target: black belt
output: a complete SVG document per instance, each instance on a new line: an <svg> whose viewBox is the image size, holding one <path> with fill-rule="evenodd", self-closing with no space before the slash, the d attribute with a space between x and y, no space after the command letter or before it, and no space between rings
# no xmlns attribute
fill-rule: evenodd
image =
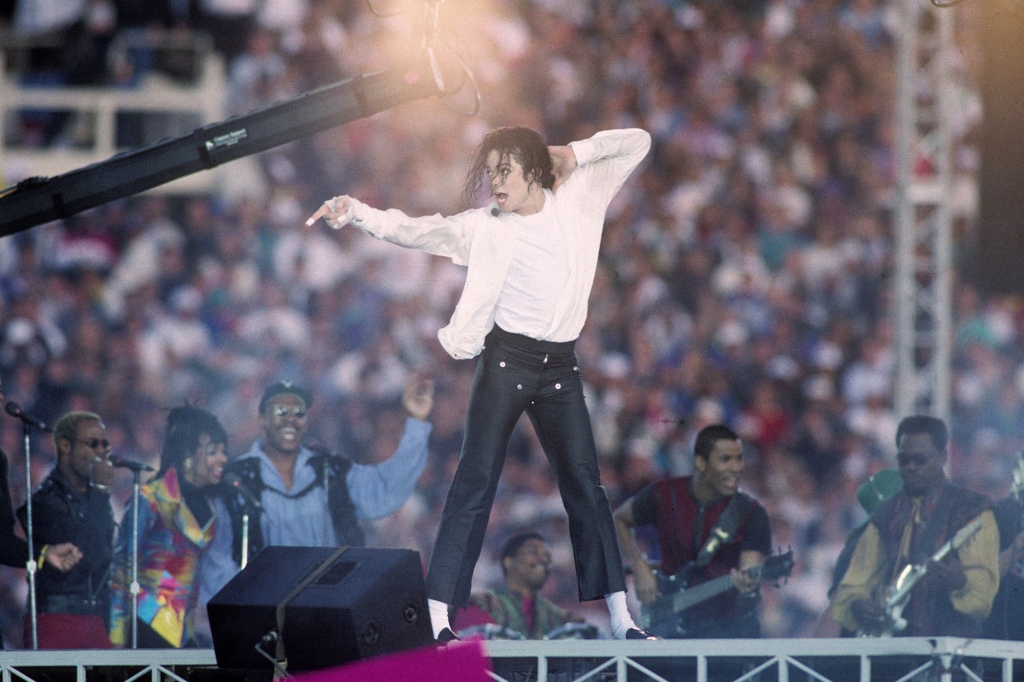
<svg viewBox="0 0 1024 682"><path fill-rule="evenodd" d="M93 614L104 615L104 606L97 598L74 594L51 594L37 597L37 607L40 613L61 613L82 615Z"/></svg>
<svg viewBox="0 0 1024 682"><path fill-rule="evenodd" d="M530 352L555 355L568 355L574 352L575 340L564 342L544 341L520 334L507 331L494 324L488 336L499 342L506 343Z"/></svg>

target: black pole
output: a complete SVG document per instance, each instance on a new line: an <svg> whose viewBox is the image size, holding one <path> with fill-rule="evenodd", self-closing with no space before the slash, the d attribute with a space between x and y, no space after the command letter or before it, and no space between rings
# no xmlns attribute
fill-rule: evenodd
<svg viewBox="0 0 1024 682"><path fill-rule="evenodd" d="M104 161L51 178L32 178L18 184L14 190L0 198L0 238L50 221L66 218L107 202L133 195L199 171L266 150L308 135L381 112L407 102L442 94L428 61L418 67L365 74L319 88L292 99L197 129L191 133L116 155Z"/></svg>

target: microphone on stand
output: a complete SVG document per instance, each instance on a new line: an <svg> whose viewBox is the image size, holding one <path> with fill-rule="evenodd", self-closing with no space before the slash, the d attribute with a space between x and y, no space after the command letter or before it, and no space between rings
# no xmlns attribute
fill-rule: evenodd
<svg viewBox="0 0 1024 682"><path fill-rule="evenodd" d="M8 401L5 406L5 411L12 416L17 417L25 423L46 432L53 431L48 427L46 423L37 417L23 410L21 406L16 401Z"/></svg>
<svg viewBox="0 0 1024 682"><path fill-rule="evenodd" d="M137 473L142 472L151 472L156 471L153 467L140 462L124 458L119 456L110 457L110 463L112 466L125 468Z"/></svg>

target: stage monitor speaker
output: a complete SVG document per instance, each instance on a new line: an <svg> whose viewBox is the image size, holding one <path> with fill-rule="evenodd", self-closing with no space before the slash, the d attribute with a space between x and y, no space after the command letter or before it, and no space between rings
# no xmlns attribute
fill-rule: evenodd
<svg viewBox="0 0 1024 682"><path fill-rule="evenodd" d="M314 670L433 643L420 555L412 550L358 548L326 548L267 546L207 604L217 663L220 668L243 669L273 668L271 660L278 658L277 640L281 643L288 670ZM256 651L258 645L270 656L270 660Z"/></svg>
<svg viewBox="0 0 1024 682"><path fill-rule="evenodd" d="M976 3L980 27L978 39L982 65L981 73L982 119L980 129L979 210L973 279L981 291L997 294L1010 293L1024 294L1024 278L1021 273L1024 262L1024 194L1020 186L1024 165L1024 135L1020 134L1021 106L1024 101L1024 4L1007 0L994 0Z"/></svg>

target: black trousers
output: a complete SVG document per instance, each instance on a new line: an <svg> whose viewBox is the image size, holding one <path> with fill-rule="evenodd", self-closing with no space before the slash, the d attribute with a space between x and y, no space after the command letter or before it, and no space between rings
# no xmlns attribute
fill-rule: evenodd
<svg viewBox="0 0 1024 682"><path fill-rule="evenodd" d="M479 359L469 402L466 429L460 462L447 498L426 577L428 597L451 605L465 606L470 598L472 574L481 551L490 513L513 429L523 412L529 416L556 478L569 521L580 600L593 600L626 587L611 509L600 476L591 424L584 400L583 388L572 342L560 343L539 341L494 327L487 337Z"/></svg>

